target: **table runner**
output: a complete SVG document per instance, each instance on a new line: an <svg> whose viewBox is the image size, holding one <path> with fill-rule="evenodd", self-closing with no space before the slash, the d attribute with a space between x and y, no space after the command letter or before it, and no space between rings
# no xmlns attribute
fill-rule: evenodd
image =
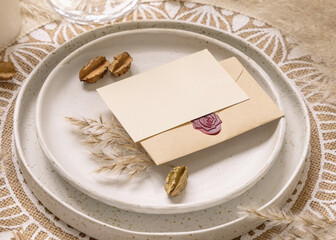
<svg viewBox="0 0 336 240"><path fill-rule="evenodd" d="M208 5L185 2L152 2L150 3L141 3L137 9L125 17L114 22L120 22L145 19L172 19L180 21L193 22L215 27L241 38L253 44L266 53L272 61L276 63L287 77L291 79L301 93L308 107L311 124L311 151L306 170L308 178L304 175L291 197L287 200L287 204L294 212L309 211L318 215L320 212L334 219L336 214L336 104L318 101L324 93L319 90L317 83L323 82L324 76L314 68L312 58L293 46L292 42L277 29L265 23L242 14L225 9ZM84 25L72 24L65 21L56 21L43 26L22 37L16 42L0 53L0 60L13 61L18 71L14 79L0 82L0 99L1 149L3 156L0 165L0 239L9 239L13 235L8 231L17 230L22 227L26 236L32 239L92 239L91 237L77 231L57 218L37 200L26 184L20 171L15 153L12 135L13 125L13 113L15 100L22 84L34 67L47 55L63 43L81 33L97 27L97 25ZM239 238L241 239L269 239L272 233L280 233L279 229L271 228L268 224L264 224Z"/></svg>

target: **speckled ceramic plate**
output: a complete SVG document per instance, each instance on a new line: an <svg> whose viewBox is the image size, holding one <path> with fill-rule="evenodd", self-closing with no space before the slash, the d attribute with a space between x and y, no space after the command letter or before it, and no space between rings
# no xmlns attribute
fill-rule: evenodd
<svg viewBox="0 0 336 240"><path fill-rule="evenodd" d="M111 118L111 113L96 91L97 88L111 84L113 78L107 73L104 78L93 84L84 84L78 80L78 72L88 61L96 56L104 56L108 59L113 59L114 55L124 51L129 52L134 59L131 70L120 79L132 76L168 62L207 48L219 61L232 56L238 57L248 68L251 73L255 73L256 79L274 101L282 108L279 98L267 74L263 74L255 63L239 51L227 44L210 37L188 31L165 29L141 29L110 34L89 43L75 51L58 64L48 77L42 87L37 101L36 116L36 127L40 144L46 155L58 173L74 186L92 197L105 203L122 209L145 213L160 214L167 214L189 212L215 206L231 199L245 191L259 180L271 166L280 151L285 131L285 118L264 125L232 139L176 160L167 164L149 168L146 172L129 181L127 176L116 174L97 174L93 172L99 168L99 163L93 161L90 153L85 145L81 141L81 137L74 133L73 126L66 121L64 116L83 116L96 119L101 114L107 118ZM165 178L171 169L170 164L177 166L188 166L189 174L187 187L180 195L174 198L169 198L164 190Z"/></svg>
<svg viewBox="0 0 336 240"><path fill-rule="evenodd" d="M136 23L126 23L97 29L79 36L65 44L50 55L38 66L26 81L18 97L14 120L14 133L17 155L23 174L33 192L45 206L60 218L72 226L98 239L148 239L216 239L224 237L231 239L255 227L259 224L237 214L236 206L249 203L251 200L263 208L270 206L280 206L286 201L296 185L303 169L308 150L310 129L307 111L304 104L297 91L274 64L259 50L234 36L215 29L198 25L175 22L138 22ZM49 73L63 58L79 47L92 40L110 33L135 29L145 29L150 28L187 29L192 32L201 33L229 44L242 51L260 66L269 75L277 89L284 107L284 111L286 118L286 130L284 143L278 157L266 175L251 188L239 196L223 204L203 210L190 213L160 215L142 214L118 209L107 205L91 198L77 190L65 181L55 172L39 146L34 129L35 107L38 92ZM240 59L249 70L249 63ZM252 73L256 79L259 73Z"/></svg>

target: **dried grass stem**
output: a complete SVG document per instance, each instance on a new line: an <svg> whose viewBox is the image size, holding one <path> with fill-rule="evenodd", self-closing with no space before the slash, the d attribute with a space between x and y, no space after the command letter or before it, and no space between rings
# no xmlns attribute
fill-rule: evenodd
<svg viewBox="0 0 336 240"><path fill-rule="evenodd" d="M336 220L330 219L328 217L321 215L319 217L308 212L302 212L298 214L294 214L289 211L272 208L261 210L254 206L249 206L247 207L240 207L241 214L247 214L248 217L257 220L267 221L271 226L279 226L287 229L283 230L282 236L277 236L277 239L306 239L308 240L313 239L317 240L321 239L326 240L336 240Z"/></svg>
<svg viewBox="0 0 336 240"><path fill-rule="evenodd" d="M313 56L317 63L313 65L317 68L316 74L323 74L323 78L316 83L323 96L320 100L336 101L336 48L334 43L336 42L336 19L335 17L336 1L332 0L301 0L297 1L285 0L236 0L236 2L248 8L258 16L263 19L267 19L268 22L280 29L294 40L297 45L304 51ZM306 81L314 85L314 81L306 77Z"/></svg>
<svg viewBox="0 0 336 240"><path fill-rule="evenodd" d="M66 120L76 126L78 131L83 137L83 142L89 146L92 157L98 161L103 163L103 165L95 171L98 173L105 172L118 172L127 174L131 177L135 176L142 172L146 171L149 167L155 165L153 161L139 143L135 143L130 137L114 116L108 121L103 120L101 115L98 120L81 117L83 118L66 117Z"/></svg>

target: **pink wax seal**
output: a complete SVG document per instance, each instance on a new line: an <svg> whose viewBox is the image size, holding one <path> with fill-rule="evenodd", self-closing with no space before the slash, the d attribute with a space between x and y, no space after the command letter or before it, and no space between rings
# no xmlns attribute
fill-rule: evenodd
<svg viewBox="0 0 336 240"><path fill-rule="evenodd" d="M222 122L218 115L214 113L211 113L211 114L192 120L192 124L195 129L197 129L203 133L209 135L214 135L218 134L221 130L221 124Z"/></svg>

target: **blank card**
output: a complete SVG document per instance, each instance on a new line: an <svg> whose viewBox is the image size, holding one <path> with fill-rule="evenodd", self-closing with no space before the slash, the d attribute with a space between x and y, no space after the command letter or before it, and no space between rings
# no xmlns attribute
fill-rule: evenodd
<svg viewBox="0 0 336 240"><path fill-rule="evenodd" d="M207 50L203 50L150 70L98 89L97 91L110 109L134 141L138 142L178 126L205 115L228 107L244 101L248 99L248 97L227 72Z"/></svg>

